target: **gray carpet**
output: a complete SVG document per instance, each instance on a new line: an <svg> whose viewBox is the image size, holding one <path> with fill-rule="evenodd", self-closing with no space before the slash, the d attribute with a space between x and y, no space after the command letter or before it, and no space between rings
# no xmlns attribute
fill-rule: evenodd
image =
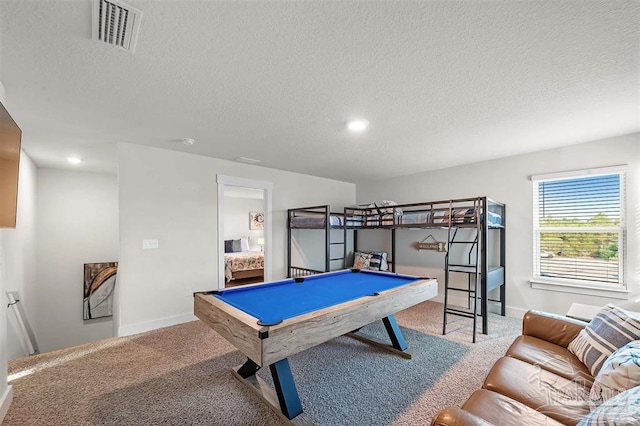
<svg viewBox="0 0 640 426"><path fill-rule="evenodd" d="M14 399L3 425L263 425L281 425L280 421L263 403L232 376L229 369L245 361L244 356L207 326L198 321L130 337L111 339L10 362L9 373L13 378ZM476 345L470 343L470 319L455 319L447 336L441 336L442 304L426 302L397 314L397 318L414 358L407 360L350 338L341 337L291 357L290 362L305 412L319 425L361 424L366 425L427 425L436 412L449 405L461 405L472 392L480 386L488 370L520 331L520 320L490 315L490 335L481 335ZM380 322L363 328L363 332L383 338L386 334ZM262 369L260 376L270 382L269 369Z"/></svg>

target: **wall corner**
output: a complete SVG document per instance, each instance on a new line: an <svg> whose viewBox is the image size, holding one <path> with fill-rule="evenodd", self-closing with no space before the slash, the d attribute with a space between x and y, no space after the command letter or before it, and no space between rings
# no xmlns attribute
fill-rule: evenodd
<svg viewBox="0 0 640 426"><path fill-rule="evenodd" d="M4 393L0 397L0 423L1 425L7 413L12 402L13 396L12 386L8 386Z"/></svg>

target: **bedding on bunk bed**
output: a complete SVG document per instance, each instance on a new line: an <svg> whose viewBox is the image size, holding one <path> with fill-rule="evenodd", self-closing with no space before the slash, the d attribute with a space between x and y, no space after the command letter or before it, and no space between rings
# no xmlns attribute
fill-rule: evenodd
<svg viewBox="0 0 640 426"><path fill-rule="evenodd" d="M352 209L347 209L346 226L355 227L375 227L401 225L432 226L448 226L450 222L449 212L449 208L441 208L429 210L411 211L405 208L405 212L399 207L393 207L398 205L392 202L382 202L388 204L372 204L360 206ZM465 208L451 209L451 224L469 224L474 223L474 208ZM487 220L489 226L503 226L503 221L501 215L491 211L487 211ZM481 213L481 218L483 218L484 213Z"/></svg>
<svg viewBox="0 0 640 426"><path fill-rule="evenodd" d="M449 214L449 209L445 210L435 210L431 212L409 212L405 213L399 217L398 224L402 225L413 224L433 224L448 225L450 221ZM451 223L457 224L474 223L474 208L466 209L454 209L450 212L452 218ZM489 226L503 226L502 217L496 213L488 211L487 220Z"/></svg>
<svg viewBox="0 0 640 426"><path fill-rule="evenodd" d="M225 276L227 282L233 279L233 272L256 270L257 273L264 269L264 253L255 251L242 251L240 252L225 253L224 257L225 261ZM255 275L259 277L259 274Z"/></svg>
<svg viewBox="0 0 640 426"><path fill-rule="evenodd" d="M392 226L397 223L396 218L402 214L402 210L395 206L399 205L396 202L384 200L380 203L372 203L358 206L353 209L348 209L348 215L346 219L346 226L378 227L381 226Z"/></svg>
<svg viewBox="0 0 640 426"><path fill-rule="evenodd" d="M291 217L290 227L293 228L320 229L326 227L326 215L322 214L306 213L301 214L297 214ZM332 214L329 215L330 221L329 226L343 226L344 222L342 214Z"/></svg>

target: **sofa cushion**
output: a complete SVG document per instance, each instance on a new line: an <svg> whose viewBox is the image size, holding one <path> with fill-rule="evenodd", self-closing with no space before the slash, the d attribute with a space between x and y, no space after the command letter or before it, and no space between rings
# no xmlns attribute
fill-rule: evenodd
<svg viewBox="0 0 640 426"><path fill-rule="evenodd" d="M483 387L513 399L563 424L574 425L589 412L589 388L580 382L575 382L531 364L512 357L502 357L494 365L485 380Z"/></svg>
<svg viewBox="0 0 640 426"><path fill-rule="evenodd" d="M458 426L456 425L465 426L495 426L479 417L469 412L457 407L449 407L440 411L433 419L430 426Z"/></svg>
<svg viewBox="0 0 640 426"><path fill-rule="evenodd" d="M474 392L470 398L465 403L462 408L494 425L519 425L535 426L539 425L549 426L561 424L539 412L517 401L495 392L484 389L481 389Z"/></svg>
<svg viewBox="0 0 640 426"><path fill-rule="evenodd" d="M528 311L523 318L523 332L521 334L539 338L566 348L586 326L588 323L581 321L549 313L537 311Z"/></svg>
<svg viewBox="0 0 640 426"><path fill-rule="evenodd" d="M640 424L640 386L636 386L613 397L601 404L599 407L592 411L580 421L579 426L586 426L613 425L620 426Z"/></svg>
<svg viewBox="0 0 640 426"><path fill-rule="evenodd" d="M585 365L574 355L566 348L535 337L523 335L516 338L506 353L507 356L513 357L531 364L536 365L546 370L573 381L582 381L586 387L591 387L594 379Z"/></svg>
<svg viewBox="0 0 640 426"><path fill-rule="evenodd" d="M595 381L590 393L590 400L592 404L592 408L624 391L640 385L640 340L635 340L615 351L612 355L607 358L595 379Z"/></svg>
<svg viewBox="0 0 640 426"><path fill-rule="evenodd" d="M605 360L615 351L631 341L640 339L640 320L633 317L627 312L608 303L568 346L569 351L577 356L589 369L593 376L597 375Z"/></svg>

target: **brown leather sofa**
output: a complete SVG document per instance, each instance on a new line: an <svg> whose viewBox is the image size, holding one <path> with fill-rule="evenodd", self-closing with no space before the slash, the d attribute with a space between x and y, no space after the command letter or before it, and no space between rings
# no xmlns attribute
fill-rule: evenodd
<svg viewBox="0 0 640 426"><path fill-rule="evenodd" d="M587 324L583 322L543 312L529 311L524 315L522 335L515 340L504 356L495 363L484 382L482 389L476 390L461 408L451 407L443 410L431 421L433 425L576 425L589 411L589 392L594 379L585 365L567 350L567 346Z"/></svg>

